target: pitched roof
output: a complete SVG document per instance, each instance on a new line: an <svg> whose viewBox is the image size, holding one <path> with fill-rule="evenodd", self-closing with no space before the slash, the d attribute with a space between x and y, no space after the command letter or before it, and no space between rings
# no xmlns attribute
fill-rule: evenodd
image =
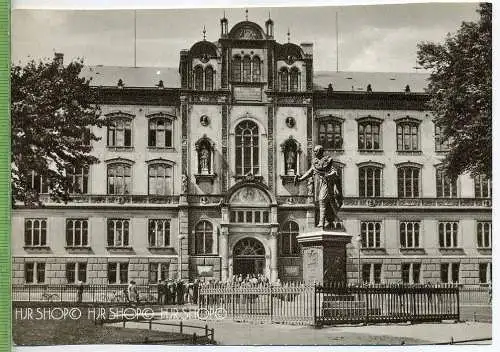
<svg viewBox="0 0 500 352"><path fill-rule="evenodd" d="M428 74L418 73L412 73L368 72L345 72L323 71L314 71L314 90L319 90L326 89L331 82L335 91L366 91L367 85L370 84L373 92L404 92L406 85L409 85L411 92L423 92L427 85ZM91 79L91 86L117 86L118 80L122 79L125 87L154 87L158 85L159 79L163 81L164 87L169 88L180 88L180 77L178 69L169 67L132 67L110 66L87 66L83 68L81 75Z"/></svg>
<svg viewBox="0 0 500 352"><path fill-rule="evenodd" d="M315 71L313 81L315 90L326 89L331 82L335 91L366 91L368 84L370 84L373 92L404 92L406 85L409 85L411 92L423 93L428 84L427 80L430 76L424 73L378 72L345 72L323 71Z"/></svg>

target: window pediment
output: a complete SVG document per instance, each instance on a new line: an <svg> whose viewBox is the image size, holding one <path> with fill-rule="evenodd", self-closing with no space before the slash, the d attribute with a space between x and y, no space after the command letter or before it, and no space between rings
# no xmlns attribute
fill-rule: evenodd
<svg viewBox="0 0 500 352"><path fill-rule="evenodd" d="M397 163L394 165L398 168L407 167L413 167L421 169L423 166L422 164L414 162L408 161L406 162Z"/></svg>
<svg viewBox="0 0 500 352"><path fill-rule="evenodd" d="M176 163L175 162L170 160L166 159L159 157L161 158L157 158L146 161L146 162L148 165L159 164L166 164L172 166Z"/></svg>
<svg viewBox="0 0 500 352"><path fill-rule="evenodd" d="M398 124L405 123L420 124L422 121L419 119L411 117L407 115L407 116L393 120Z"/></svg>
<svg viewBox="0 0 500 352"><path fill-rule="evenodd" d="M135 118L135 115L118 110L119 111L115 111L105 114L106 117L110 119L127 119L131 120Z"/></svg>
<svg viewBox="0 0 500 352"><path fill-rule="evenodd" d="M317 118L321 121L332 121L337 122L341 124L345 121L345 119L341 117L334 115L328 114L330 115L319 115Z"/></svg>
<svg viewBox="0 0 500 352"><path fill-rule="evenodd" d="M381 163L372 161L371 160L369 161L361 162L356 164L357 166L361 168L362 167L372 167L381 168L381 169L385 167L385 165Z"/></svg>
<svg viewBox="0 0 500 352"><path fill-rule="evenodd" d="M168 114L168 113L161 112L158 112L154 113L146 115L146 118L149 119L166 119L173 120L177 118L175 115Z"/></svg>
<svg viewBox="0 0 500 352"><path fill-rule="evenodd" d="M195 148L198 152L203 146L208 146L211 151L215 150L215 142L213 142L210 138L205 135L202 136L202 137L195 142Z"/></svg>
<svg viewBox="0 0 500 352"><path fill-rule="evenodd" d="M301 153L301 145L293 136L289 136L286 140L281 143L280 146L281 150L284 152L289 148L295 148L295 150L297 153Z"/></svg>
<svg viewBox="0 0 500 352"><path fill-rule="evenodd" d="M243 187L235 191L230 198L229 202L231 206L269 206L270 202L269 198L265 192L257 188L246 186L248 187Z"/></svg>
<svg viewBox="0 0 500 352"><path fill-rule="evenodd" d="M110 164L116 164L118 163L132 165L135 163L134 161L129 159L118 157L116 158L114 158L105 160L105 163Z"/></svg>
<svg viewBox="0 0 500 352"><path fill-rule="evenodd" d="M357 122L360 123L376 123L381 124L384 120L380 118L372 116L373 115L369 115L367 116L361 117L356 119Z"/></svg>

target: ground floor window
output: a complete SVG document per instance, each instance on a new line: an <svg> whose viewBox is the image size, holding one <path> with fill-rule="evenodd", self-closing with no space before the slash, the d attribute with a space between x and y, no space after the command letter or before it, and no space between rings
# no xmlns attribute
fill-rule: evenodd
<svg viewBox="0 0 500 352"><path fill-rule="evenodd" d="M26 262L25 265L25 283L39 283L37 284L45 283L45 263L37 262Z"/></svg>
<svg viewBox="0 0 500 352"><path fill-rule="evenodd" d="M108 283L111 284L124 284L128 283L128 270L129 264L125 262L110 262L109 261L107 270L108 278Z"/></svg>
<svg viewBox="0 0 500 352"><path fill-rule="evenodd" d="M483 263L479 263L479 282L482 284L488 284L492 282L492 263L490 262L487 262Z"/></svg>
<svg viewBox="0 0 500 352"><path fill-rule="evenodd" d="M440 273L441 277L441 282L444 283L458 283L459 281L460 263L441 263Z"/></svg>
<svg viewBox="0 0 500 352"><path fill-rule="evenodd" d="M421 272L421 264L419 263L402 263L402 279L403 283L412 284L420 283L421 282L420 278Z"/></svg>
<svg viewBox="0 0 500 352"><path fill-rule="evenodd" d="M87 263L77 262L71 262L66 264L66 273L67 283L71 284L80 281L84 283L87 281Z"/></svg>
<svg viewBox="0 0 500 352"><path fill-rule="evenodd" d="M150 263L149 266L149 283L158 283L159 281L166 280L169 278L169 263Z"/></svg>
<svg viewBox="0 0 500 352"><path fill-rule="evenodd" d="M362 279L363 283L379 284L381 281L382 264L380 263L367 263L362 265Z"/></svg>

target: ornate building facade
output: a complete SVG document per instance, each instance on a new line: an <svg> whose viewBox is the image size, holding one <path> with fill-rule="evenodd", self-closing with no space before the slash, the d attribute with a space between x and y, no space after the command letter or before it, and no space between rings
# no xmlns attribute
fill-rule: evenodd
<svg viewBox="0 0 500 352"><path fill-rule="evenodd" d="M424 93L426 74L313 72L313 44L276 43L271 18L262 26L246 20L229 28L227 18L222 18L220 38L215 43L203 39L180 53L179 69L159 68L89 67L84 74L90 78L103 113L114 121L113 125L93 132L103 138L92 146L101 163L73 172L78 191L70 204L53 203L47 196L43 208L29 209L17 204L12 216L13 283L73 284L79 280L93 284L118 284L133 280L142 285L168 278L228 280L234 274L263 273L272 280L295 281L302 280L302 259L296 236L315 225L315 182L295 186L293 178L309 169L313 145L320 144L338 161L345 200L341 213L347 231L360 239L348 245L347 277L350 282L460 282L466 284L488 283L491 279L491 185L488 179L464 175L452 182L439 166L448 147L425 104L428 96ZM33 186L43 193L47 191L41 179L33 175Z"/></svg>

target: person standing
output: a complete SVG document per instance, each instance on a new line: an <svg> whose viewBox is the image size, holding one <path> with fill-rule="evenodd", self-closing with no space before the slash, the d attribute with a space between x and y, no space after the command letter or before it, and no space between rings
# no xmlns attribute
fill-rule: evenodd
<svg viewBox="0 0 500 352"><path fill-rule="evenodd" d="M78 303L82 303L83 293L84 289L83 282L80 280L78 280L77 285L77 301Z"/></svg>
<svg viewBox="0 0 500 352"><path fill-rule="evenodd" d="M165 293L166 285L164 280L161 280L158 285L157 288L158 294L157 303L161 305L165 304Z"/></svg>

